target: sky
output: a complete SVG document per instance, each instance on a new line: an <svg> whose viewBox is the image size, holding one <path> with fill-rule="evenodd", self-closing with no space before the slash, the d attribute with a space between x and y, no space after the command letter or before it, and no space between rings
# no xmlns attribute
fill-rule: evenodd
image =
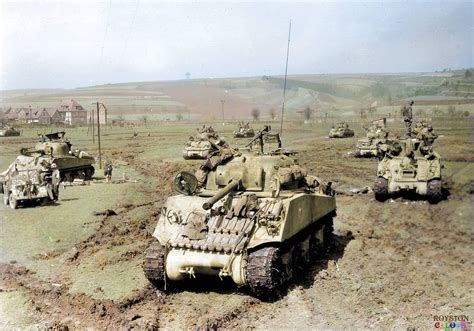
<svg viewBox="0 0 474 331"><path fill-rule="evenodd" d="M313 1L307 2L273 1L177 1L115 0L93 1L74 0L54 1L16 1L0 0L0 90L30 88L66 88L123 82L185 79L185 73L189 72L191 78L211 78L280 75L284 74L288 36L288 25L292 23L288 74L355 73L424 72L453 68L473 68L474 24L474 6L472 1Z"/></svg>

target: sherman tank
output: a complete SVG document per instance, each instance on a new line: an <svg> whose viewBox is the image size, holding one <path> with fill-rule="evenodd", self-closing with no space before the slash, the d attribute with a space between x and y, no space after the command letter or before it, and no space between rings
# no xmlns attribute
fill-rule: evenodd
<svg viewBox="0 0 474 331"><path fill-rule="evenodd" d="M377 173L377 179L374 185L373 191L377 200L382 201L386 200L389 196L396 193L413 192L421 196L425 197L432 202L438 202L442 197L442 169L441 158L438 153L434 152L430 143L424 140L408 138L390 141L387 145L383 158L379 163Z"/></svg>
<svg viewBox="0 0 474 331"><path fill-rule="evenodd" d="M40 136L40 141L38 142L33 150L25 149L21 149L21 154L47 160L50 164L55 163L60 171L61 180L71 182L76 178L91 179L95 170L92 165L95 163L95 159L89 154L87 152L76 149L72 150L72 145L69 140L65 138L65 132L57 132Z"/></svg>
<svg viewBox="0 0 474 331"><path fill-rule="evenodd" d="M217 149L215 145L219 139L218 135L211 126L208 127L204 126L202 127L204 128L198 129L198 134L194 137L190 136L189 140L185 143L183 154L184 159L206 159L213 152Z"/></svg>
<svg viewBox="0 0 474 331"><path fill-rule="evenodd" d="M370 127L366 128L367 134L366 138L358 140L355 150L355 157L378 157L380 156L388 137L388 132L386 129L385 120L384 118L382 124L378 123L373 123Z"/></svg>
<svg viewBox="0 0 474 331"><path fill-rule="evenodd" d="M349 128L348 124L345 122L339 122L334 126L332 127L329 133L329 138L340 138L353 137L354 135L354 131L350 129Z"/></svg>
<svg viewBox="0 0 474 331"><path fill-rule="evenodd" d="M0 128L0 137L16 136L20 136L20 131L16 129L12 128L14 127L5 126L5 127Z"/></svg>
<svg viewBox="0 0 474 331"><path fill-rule="evenodd" d="M9 205L12 209L16 209L19 205L28 201L39 202L45 204L58 199L58 183L53 184L52 175L52 165L45 160L39 160L38 158L20 155L16 158L6 171L0 174L0 180L1 192L3 196L4 205Z"/></svg>
<svg viewBox="0 0 474 331"><path fill-rule="evenodd" d="M255 136L255 132L248 122L246 123L241 122L239 125L239 129L234 131L233 134L234 138L251 138Z"/></svg>
<svg viewBox="0 0 474 331"><path fill-rule="evenodd" d="M179 194L169 197L162 208L153 235L153 241L145 253L143 269L149 281L164 291L174 283L187 278L199 280L202 275L213 275L216 282L220 279L229 278L239 286L247 285L255 296L271 297L277 294L292 277L297 268L305 269L306 265L324 254L330 244L333 227L333 217L336 212L336 201L331 184L311 175L291 157L280 152L262 154L249 151L244 154L236 153L229 157L216 157L219 162L207 161L212 165L201 177L184 171L175 176L173 184Z"/></svg>

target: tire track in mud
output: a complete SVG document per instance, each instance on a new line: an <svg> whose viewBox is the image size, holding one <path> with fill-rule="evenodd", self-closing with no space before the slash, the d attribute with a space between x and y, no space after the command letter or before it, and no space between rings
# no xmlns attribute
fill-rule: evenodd
<svg viewBox="0 0 474 331"><path fill-rule="evenodd" d="M34 272L22 267L8 264L0 265L0 273L2 277L2 287L14 288L24 292L30 299L30 303L33 307L35 318L47 327L93 327L108 328L120 326L128 328L136 326L140 328L149 327L153 328L158 326L159 312L165 296L150 285L131 294L119 302L108 300L95 299L85 293L73 294L69 292L71 282L65 275L68 269L75 269L83 260L99 251L116 246L120 246L139 241L144 242L136 250L124 253L114 261L108 261L104 264L118 263L141 257L142 253L148 245L155 225L155 221L162 203L171 192L170 182L171 178L180 166L167 162L151 165L137 161L127 163L142 173L149 175L151 171L158 180L158 189L149 193L149 201L134 205L118 203L116 209L97 212L98 215L103 215L96 230L93 234L67 251L53 251L33 258L45 260L57 258L62 262L63 267L54 280L41 280L35 277ZM143 219L126 220L126 214L140 207L148 207L147 216Z"/></svg>

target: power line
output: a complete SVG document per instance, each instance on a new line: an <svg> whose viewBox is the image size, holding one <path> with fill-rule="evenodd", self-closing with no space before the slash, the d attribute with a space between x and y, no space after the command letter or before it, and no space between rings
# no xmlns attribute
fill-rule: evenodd
<svg viewBox="0 0 474 331"><path fill-rule="evenodd" d="M288 66L289 51L290 45L291 25L291 21L290 19L289 25L288 40L287 53L286 60L285 77L284 81L283 98L282 108L281 115L280 135L280 137L282 137L283 127L283 120L285 103L286 91L287 76Z"/></svg>
<svg viewBox="0 0 474 331"><path fill-rule="evenodd" d="M137 13L140 1L141 0L137 0L137 1L131 24L125 40L124 47L119 60L119 62L120 64L127 48L129 38L131 34L131 31L133 28Z"/></svg>
<svg viewBox="0 0 474 331"><path fill-rule="evenodd" d="M103 41L101 49L100 59L99 64L101 65L102 63L103 55L105 44L106 39L110 22L110 16L112 0L109 0L108 11L107 15L106 26Z"/></svg>

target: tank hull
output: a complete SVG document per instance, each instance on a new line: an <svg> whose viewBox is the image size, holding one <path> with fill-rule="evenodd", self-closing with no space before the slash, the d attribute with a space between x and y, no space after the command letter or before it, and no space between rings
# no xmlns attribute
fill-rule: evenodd
<svg viewBox="0 0 474 331"><path fill-rule="evenodd" d="M329 134L329 138L344 138L353 137L354 135L354 131L350 129L340 130L332 129Z"/></svg>
<svg viewBox="0 0 474 331"><path fill-rule="evenodd" d="M330 215L334 215L336 208L334 197L317 194L298 193L286 198L263 198L259 199L260 208L265 208L270 216L267 220L267 226L257 226L257 220L246 217L233 217L229 219L222 215L210 216L201 207L207 201L206 197L180 195L171 197L166 202L158 221L153 237L162 245L168 247L164 257L165 263L166 277L172 281L178 281L190 275L195 277L200 274L228 276L238 285L245 285L249 283L246 277L246 271L247 259L250 252L269 245L279 246L292 241L306 232L309 237L312 228L317 227ZM207 219L207 225L203 227L201 222L198 226L192 225L190 219L200 214L202 219ZM243 195L231 196L232 202L228 208L236 207ZM224 201L219 201L213 206L217 209L223 207ZM294 240L293 245L298 245L299 240ZM270 220L280 218L272 224ZM183 205L188 207L183 211Z"/></svg>
<svg viewBox="0 0 474 331"><path fill-rule="evenodd" d="M397 157L393 158L384 158L379 164L377 173L378 178L373 190L380 201L389 196L397 193L410 192L414 193L420 196L435 200L439 199L441 195L441 160L437 156L429 159L422 157L415 157L413 160L406 157Z"/></svg>
<svg viewBox="0 0 474 331"><path fill-rule="evenodd" d="M0 137L18 136L20 136L20 131L19 131L12 129L8 129L4 130L0 130Z"/></svg>

